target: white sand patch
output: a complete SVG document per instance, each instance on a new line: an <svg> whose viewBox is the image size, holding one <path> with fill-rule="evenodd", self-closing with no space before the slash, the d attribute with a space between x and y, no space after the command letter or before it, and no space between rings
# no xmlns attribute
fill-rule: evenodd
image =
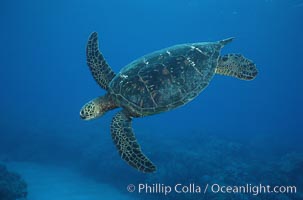
<svg viewBox="0 0 303 200"><path fill-rule="evenodd" d="M91 200L112 199L131 200L132 198L124 194L108 185L99 183L86 177L82 176L75 171L67 168L56 167L52 166L41 165L30 163L21 163L13 162L6 164L9 170L13 170L19 173L24 178L28 185L28 200Z"/></svg>

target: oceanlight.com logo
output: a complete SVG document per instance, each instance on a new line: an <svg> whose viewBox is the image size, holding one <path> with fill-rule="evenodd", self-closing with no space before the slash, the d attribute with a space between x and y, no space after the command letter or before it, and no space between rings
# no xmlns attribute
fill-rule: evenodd
<svg viewBox="0 0 303 200"><path fill-rule="evenodd" d="M298 192L296 186L276 186L264 185L260 184L258 185L254 185L250 184L229 186L225 185L215 184L209 184L201 185L193 183L188 184L184 184L178 183L174 185L167 185L159 183L152 184L144 183L140 183L136 185L130 183L127 187L127 191L132 193L135 192L139 194L159 194L168 195L172 193L181 194L205 194L208 192L216 194L222 193L225 194L250 194L255 196L263 193L264 194L268 193L269 194L284 194L282 193L294 194Z"/></svg>

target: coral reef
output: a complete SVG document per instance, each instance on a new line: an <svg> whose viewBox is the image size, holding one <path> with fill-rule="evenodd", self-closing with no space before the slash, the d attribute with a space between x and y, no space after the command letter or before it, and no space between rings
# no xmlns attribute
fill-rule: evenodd
<svg viewBox="0 0 303 200"><path fill-rule="evenodd" d="M140 199L184 199L191 200L196 199L215 200L246 200L250 199L261 200L299 200L303 199L302 189L303 187L303 155L298 153L292 153L288 152L281 155L267 155L265 152L257 150L251 145L241 141L236 142L232 139L228 139L216 136L203 135L198 133L194 134L189 137L183 134L175 134L168 139L167 135L157 135L157 139L147 135L139 139L145 150L158 166L157 172L152 174L141 174L129 167L123 162L119 158L110 140L104 145L97 144L85 149L81 155L83 163L86 163L85 170L90 172L93 177L98 177L99 181L104 181L120 189L125 187L130 182L134 184L142 183L155 184L160 183L173 186L178 183L187 184L194 183L202 186L216 184L228 186L239 186L250 184L253 186L261 184L275 186L297 186L297 194L285 193L274 194L272 193L262 193L257 195L240 193L232 194L228 194L207 192L206 194L182 194L172 193L164 197L163 194L140 194ZM136 193L132 193L134 198Z"/></svg>
<svg viewBox="0 0 303 200"><path fill-rule="evenodd" d="M22 199L26 198L27 194L27 185L23 179L22 180L21 176L14 172L9 172L6 168L5 166L0 164L0 199L3 200L11 200Z"/></svg>
<svg viewBox="0 0 303 200"><path fill-rule="evenodd" d="M259 200L263 199L272 200L296 200L303 199L303 195L300 190L303 186L303 155L298 153L290 153L278 158L272 156L262 160L261 155L265 152L255 152L252 147L239 143L233 142L216 137L203 135L205 136L196 136L188 138L176 138L167 142L170 147L158 149L164 144L156 144L154 148L156 155L160 155L155 160L160 160L159 172L152 176L148 176L145 182L152 183L164 182L171 185L178 183L188 184L195 183L202 186L216 184L227 186L240 186L250 184L253 186L261 184L275 186L296 186L298 193L281 193L277 194L269 193L261 193L257 195L236 193L232 194L215 193L209 192L207 194L186 194L182 195L173 193L166 197L166 199L201 199L201 195L203 195L203 199L232 200L254 199ZM161 139L158 141L166 141Z"/></svg>

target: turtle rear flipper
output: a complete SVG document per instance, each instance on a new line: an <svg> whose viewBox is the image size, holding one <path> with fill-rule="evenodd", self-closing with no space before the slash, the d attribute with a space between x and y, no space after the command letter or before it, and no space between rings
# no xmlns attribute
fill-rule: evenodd
<svg viewBox="0 0 303 200"><path fill-rule="evenodd" d="M156 171L156 168L154 164L143 154L139 145L134 135L131 124L132 124L132 118L125 113L124 111L119 111L114 117L112 121L111 128L111 132L112 138L115 144L122 159L123 159L130 165L142 172L148 173Z"/></svg>
<svg viewBox="0 0 303 200"><path fill-rule="evenodd" d="M99 85L106 90L108 89L109 82L114 78L115 74L109 66L103 56L98 47L98 36L96 32L93 32L90 36L87 45L86 49L87 63L94 78Z"/></svg>
<svg viewBox="0 0 303 200"><path fill-rule="evenodd" d="M257 76L258 72L255 64L250 60L246 58L243 55L239 54L228 54L219 58L218 65L216 69L216 74L224 75L229 76L235 77L242 80L252 80Z"/></svg>

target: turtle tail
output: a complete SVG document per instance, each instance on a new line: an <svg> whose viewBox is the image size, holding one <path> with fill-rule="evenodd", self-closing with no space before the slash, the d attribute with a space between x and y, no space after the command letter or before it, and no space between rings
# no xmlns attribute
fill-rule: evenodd
<svg viewBox="0 0 303 200"><path fill-rule="evenodd" d="M216 74L230 76L243 80L252 80L257 76L258 72L255 64L250 60L244 57L243 55L239 54L228 54L219 58L218 63L218 65L216 69Z"/></svg>
<svg viewBox="0 0 303 200"><path fill-rule="evenodd" d="M224 46L229 43L233 41L235 38L233 37L232 37L225 39L218 42L223 46Z"/></svg>

